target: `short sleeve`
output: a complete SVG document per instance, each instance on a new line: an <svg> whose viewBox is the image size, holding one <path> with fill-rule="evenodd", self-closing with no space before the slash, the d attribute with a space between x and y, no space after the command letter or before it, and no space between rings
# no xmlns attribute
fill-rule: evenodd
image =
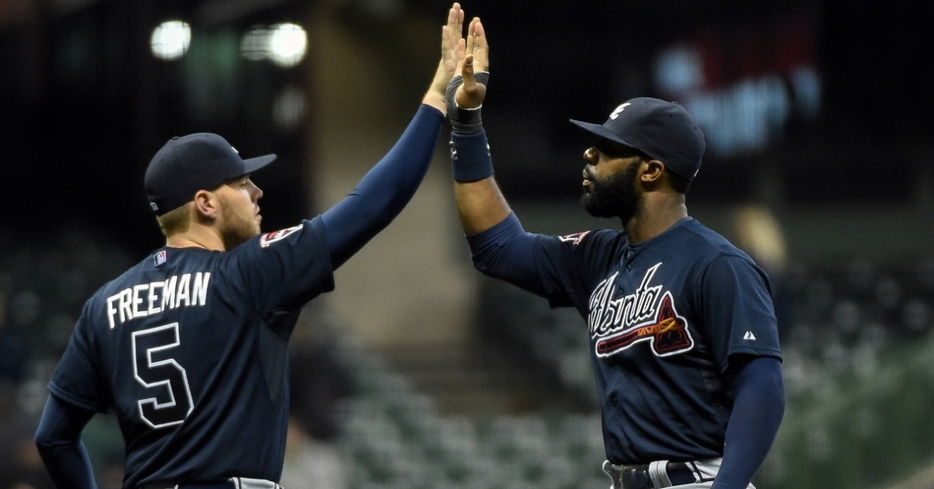
<svg viewBox="0 0 934 489"><path fill-rule="evenodd" d="M725 371L729 365L729 356L735 354L747 354L757 356L771 356L781 359L776 317L768 278L764 271L742 256L722 256L713 260L707 267L701 280L700 301L703 321L708 329L715 358L721 370Z"/></svg>
<svg viewBox="0 0 934 489"><path fill-rule="evenodd" d="M550 307L575 306L583 310L589 297L592 279L605 271L607 257L613 255L606 252L614 247L613 242L618 239L619 233L606 230L597 230L561 236L548 236L549 246L541 246L537 249L536 260L541 279L545 285Z"/></svg>
<svg viewBox="0 0 934 489"><path fill-rule="evenodd" d="M91 326L87 318L88 304L76 324L69 341L49 384L49 391L60 399L71 404L93 411L104 412L111 403L106 382L98 363Z"/></svg>
<svg viewBox="0 0 934 489"><path fill-rule="evenodd" d="M259 309L264 312L298 307L320 294L334 289L333 271L323 226L319 216L289 228L263 234L241 245L232 252L230 259L234 261Z"/></svg>
<svg viewBox="0 0 934 489"><path fill-rule="evenodd" d="M511 214L507 219L485 231L467 237L475 266L485 274L501 279L547 299L552 307L575 306L581 308L589 293L588 278L600 268L599 262L608 256L606 250L621 233L607 230L587 231L561 236L525 232L515 215Z"/></svg>

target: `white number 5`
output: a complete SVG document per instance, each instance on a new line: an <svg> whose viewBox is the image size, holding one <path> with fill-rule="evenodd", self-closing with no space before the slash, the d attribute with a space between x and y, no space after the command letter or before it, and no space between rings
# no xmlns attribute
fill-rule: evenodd
<svg viewBox="0 0 934 489"><path fill-rule="evenodd" d="M154 429L162 429L182 423L194 407L185 369L170 356L163 356L155 361L152 356L180 346L179 326L176 322L132 333L133 364L135 380L146 389L156 390L152 397L141 399L137 402L141 419Z"/></svg>

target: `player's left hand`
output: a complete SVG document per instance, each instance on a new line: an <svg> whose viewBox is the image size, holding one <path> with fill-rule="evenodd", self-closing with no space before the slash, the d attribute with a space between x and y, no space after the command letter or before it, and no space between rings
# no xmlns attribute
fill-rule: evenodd
<svg viewBox="0 0 934 489"><path fill-rule="evenodd" d="M434 77L428 90L423 99L423 103L433 106L444 112L446 111L444 96L448 84L454 75L458 67L462 66L465 53L465 41L462 37L464 14L459 3L454 2L448 13L447 22L442 28L441 45L441 57Z"/></svg>
<svg viewBox="0 0 934 489"><path fill-rule="evenodd" d="M479 17L474 17L468 28L468 36L466 42L466 54L459 70L463 78L463 83L457 90L455 94L455 101L459 107L468 109L479 107L485 98L487 82L489 78L489 46L482 23Z"/></svg>

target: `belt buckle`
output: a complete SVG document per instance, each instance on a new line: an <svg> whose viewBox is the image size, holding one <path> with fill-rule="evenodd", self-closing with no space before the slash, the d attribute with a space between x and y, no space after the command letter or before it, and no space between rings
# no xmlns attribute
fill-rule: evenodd
<svg viewBox="0 0 934 489"><path fill-rule="evenodd" d="M647 467L642 465L636 465L634 466L623 466L620 479L622 489L652 489L655 487L650 477Z"/></svg>

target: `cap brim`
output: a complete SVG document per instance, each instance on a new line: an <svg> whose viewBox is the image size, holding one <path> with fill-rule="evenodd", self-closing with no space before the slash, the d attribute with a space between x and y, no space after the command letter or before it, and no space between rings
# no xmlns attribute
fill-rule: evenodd
<svg viewBox="0 0 934 489"><path fill-rule="evenodd" d="M245 174L249 174L259 170L265 167L277 159L277 154L269 154L243 160L245 172Z"/></svg>
<svg viewBox="0 0 934 489"><path fill-rule="evenodd" d="M601 124L596 124L570 119L568 121L588 132L601 138L616 142L630 147L634 147L631 143L627 141L611 131Z"/></svg>

